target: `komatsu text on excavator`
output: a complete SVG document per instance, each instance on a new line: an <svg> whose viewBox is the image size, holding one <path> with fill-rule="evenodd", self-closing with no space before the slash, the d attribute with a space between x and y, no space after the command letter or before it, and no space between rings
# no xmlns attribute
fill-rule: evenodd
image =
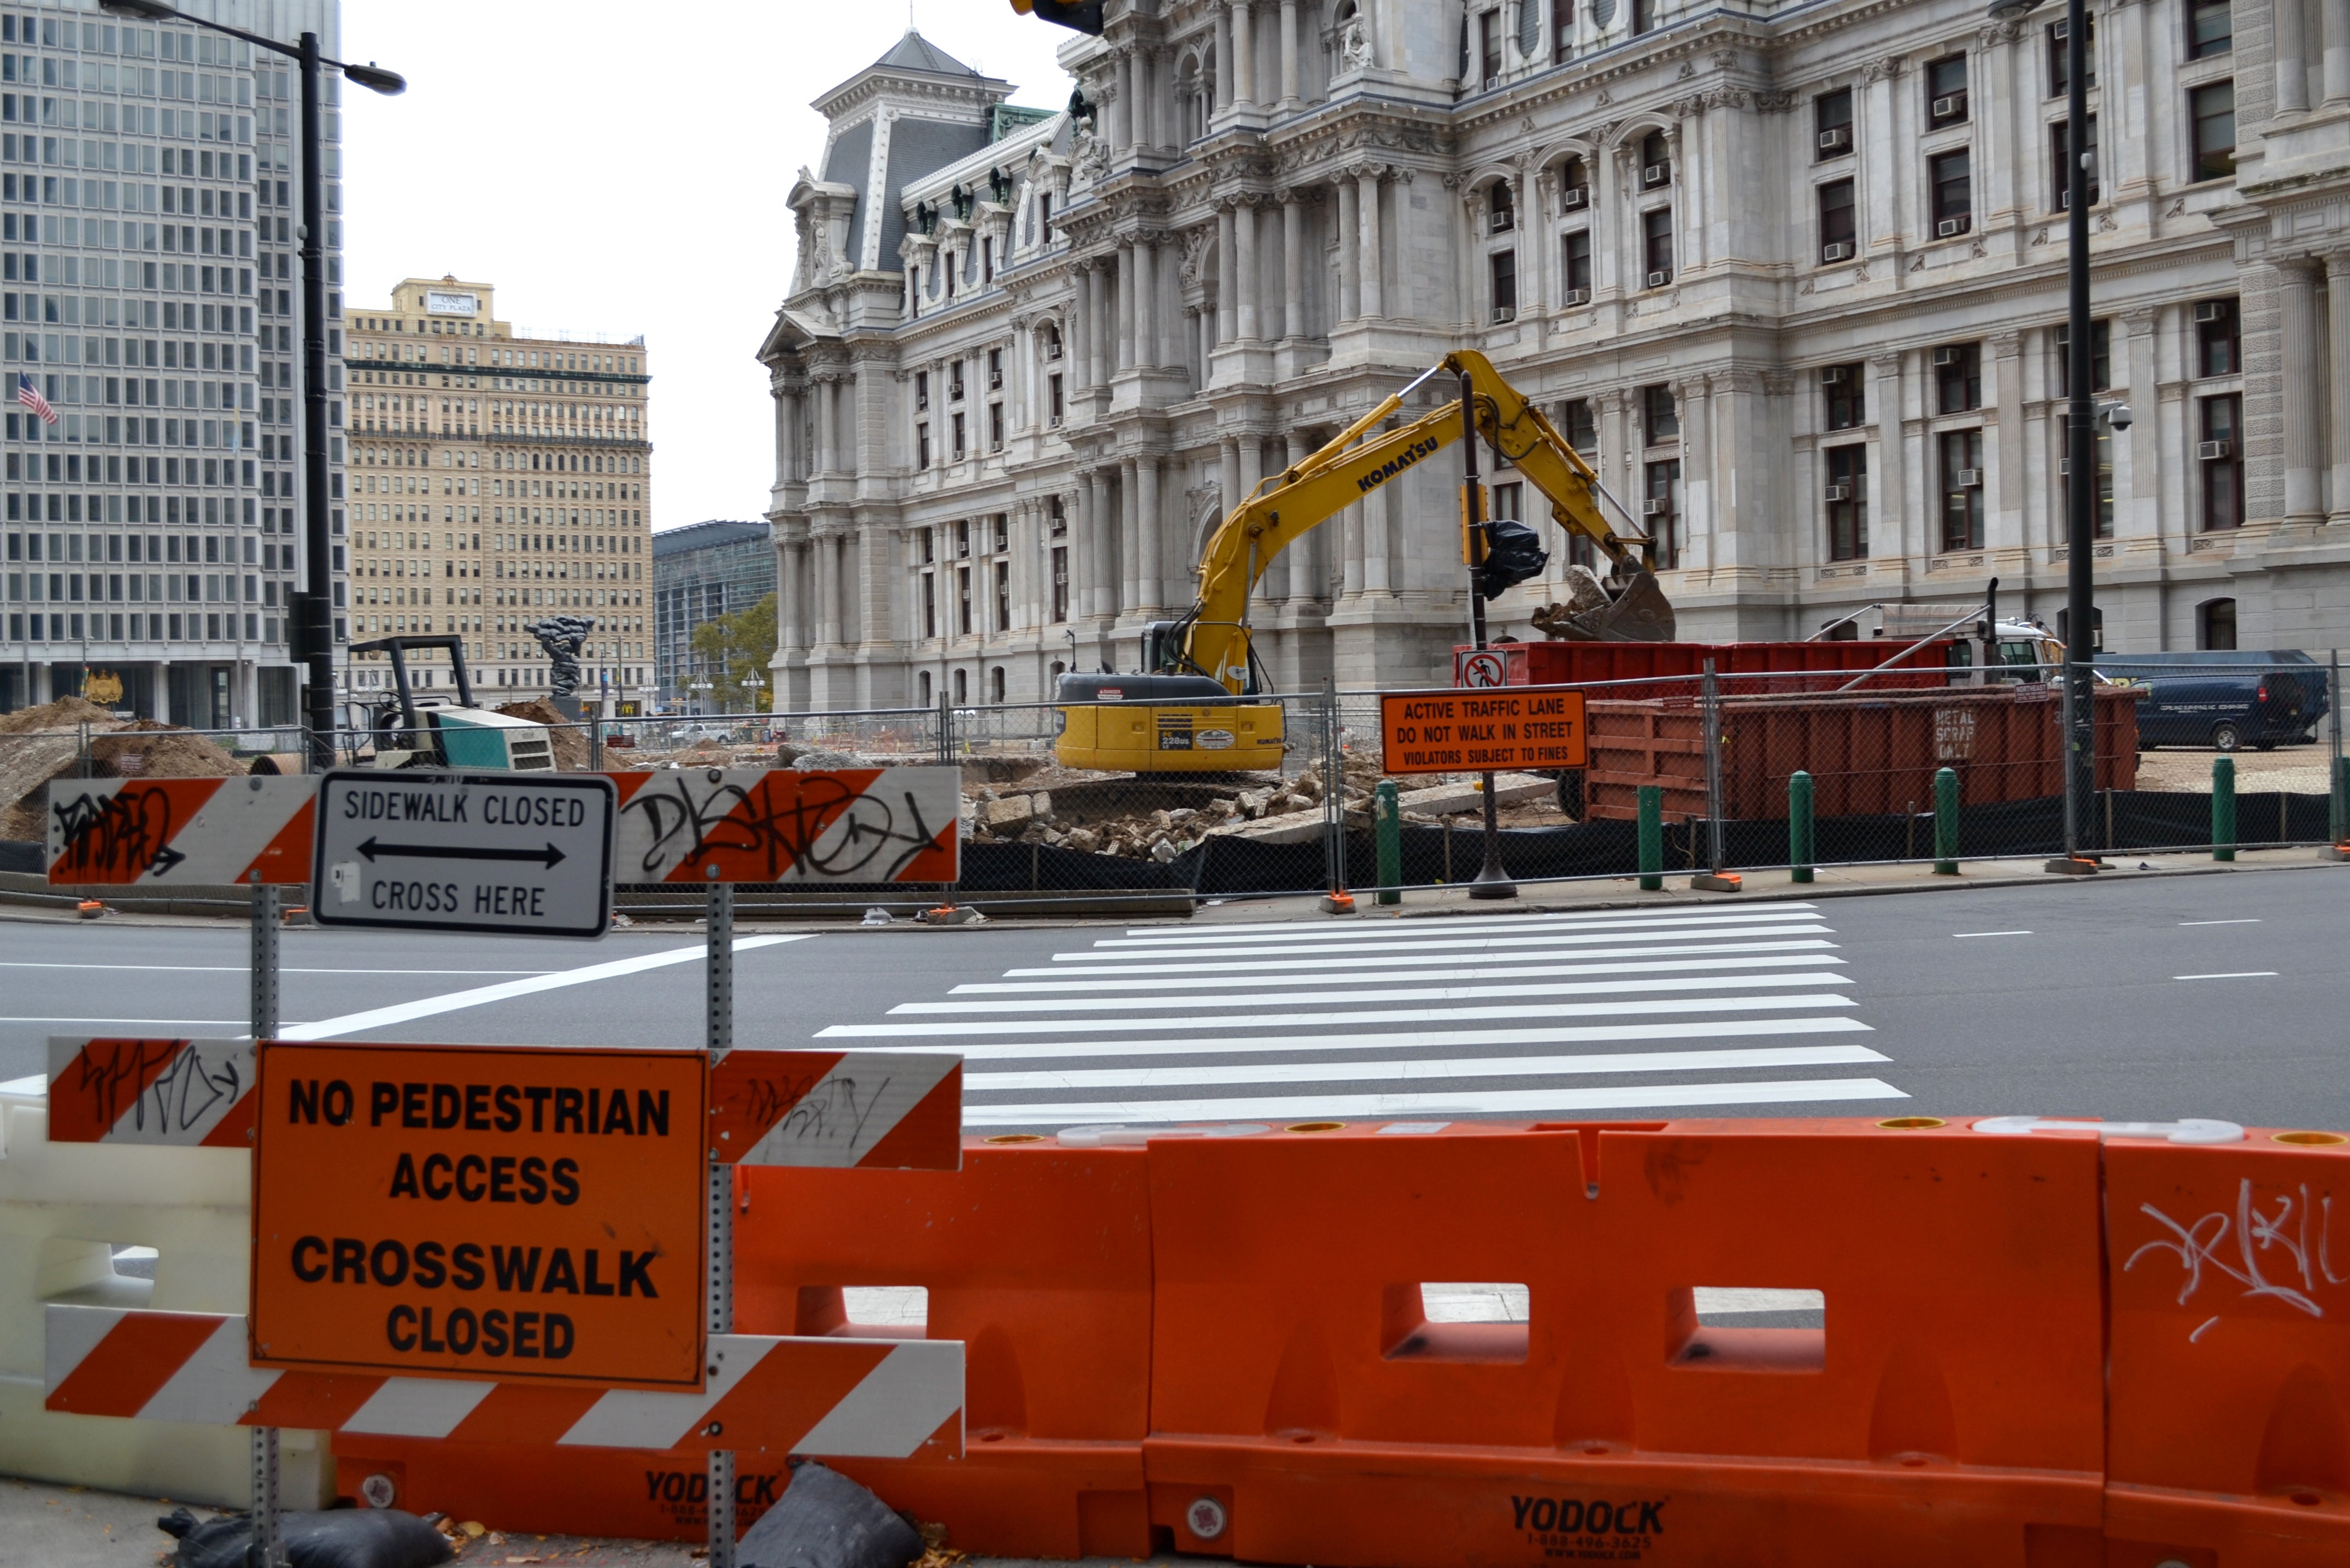
<svg viewBox="0 0 2350 1568"><path fill-rule="evenodd" d="M1607 581L1576 573L1580 591L1569 603L1535 613L1534 624L1551 638L1598 641L1671 641L1674 612L1655 580L1655 541L1609 525L1600 508L1604 499L1627 516L1589 466L1533 403L1506 383L1482 354L1461 349L1380 402L1310 455L1262 483L1211 535L1199 564L1197 601L1184 617L1148 627L1139 672L1064 675L1055 694L1060 711L1056 759L1068 767L1153 773L1270 769L1279 766L1283 747L1282 709L1278 701L1246 700L1266 694L1251 646L1249 599L1272 559L1323 521L1461 439L1469 424L1549 501L1555 522L1590 541L1611 566ZM1482 600L1541 573L1548 558L1533 529L1514 521L1486 522L1472 484L1461 521L1464 555ZM1395 431L1378 430L1424 382L1444 374L1458 378L1469 408L1451 399Z"/></svg>

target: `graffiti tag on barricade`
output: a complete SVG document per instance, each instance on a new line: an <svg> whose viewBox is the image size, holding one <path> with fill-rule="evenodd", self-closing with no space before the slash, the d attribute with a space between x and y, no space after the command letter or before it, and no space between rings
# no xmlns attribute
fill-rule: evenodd
<svg viewBox="0 0 2350 1568"><path fill-rule="evenodd" d="M2232 1206L2213 1207L2197 1216L2189 1206L2176 1215L2152 1202L2142 1202L2137 1209L2155 1232L2128 1253L2122 1272L2176 1271L2177 1305L2209 1312L2186 1336L2194 1344L2219 1326L2229 1311L2265 1299L2316 1320L2350 1312L2350 1241L2333 1241L2334 1194L2314 1191L2307 1183L2262 1195L2249 1177L2240 1179Z"/></svg>
<svg viewBox="0 0 2350 1568"><path fill-rule="evenodd" d="M712 1145L720 1162L824 1168L959 1169L961 1165L962 1056L955 1053L740 1049L714 1060L711 1071Z"/></svg>
<svg viewBox="0 0 2350 1568"><path fill-rule="evenodd" d="M299 774L233 778L57 780L51 782L47 826L48 879L52 885L155 885L301 884L309 881L316 780Z"/></svg>
<svg viewBox="0 0 2350 1568"><path fill-rule="evenodd" d="M701 882L712 877L726 882L951 883L959 878L960 771L943 766L829 771L706 768L612 774L622 798L615 876L620 882Z"/></svg>
<svg viewBox="0 0 2350 1568"><path fill-rule="evenodd" d="M249 1040L100 1038L53 1035L49 1041L49 1137L51 1141L249 1147L252 1119L250 1098L255 1078L254 1048Z"/></svg>

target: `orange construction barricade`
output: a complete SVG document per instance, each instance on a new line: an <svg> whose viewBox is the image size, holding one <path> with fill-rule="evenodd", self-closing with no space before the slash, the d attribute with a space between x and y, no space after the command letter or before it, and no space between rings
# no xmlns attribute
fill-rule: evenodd
<svg viewBox="0 0 2350 1568"><path fill-rule="evenodd" d="M2193 1147L2113 1137L2106 1145L2111 1341L2107 1517L2115 1568L2148 1568L2172 1561L2194 1568L2296 1568L2350 1563L2350 1138L2334 1133L2250 1129L2243 1141Z"/></svg>
<svg viewBox="0 0 2350 1568"><path fill-rule="evenodd" d="M1152 1518L1181 1550L1262 1562L1411 1568L1581 1561L2089 1568L2102 1562L2103 1384L2097 1146L2093 1134L1998 1139L1919 1117L1896 1121L1694 1121L1609 1127L1371 1123L1149 1146L1157 1292L1148 1469ZM1428 1303L1466 1282L1525 1287L1523 1322L1446 1323ZM1723 1318L1743 1290L1824 1292L1824 1322Z"/></svg>
<svg viewBox="0 0 2350 1568"><path fill-rule="evenodd" d="M837 1458L824 1461L873 1488L891 1506L947 1525L953 1546L996 1556L1146 1555L1149 1547L1140 1445L1146 1432L1151 1296L1149 1199L1143 1149L1065 1149L1044 1138L966 1139L961 1172L754 1168L737 1172L734 1321L739 1333L961 1339L966 1347L965 1457L893 1460ZM343 1432L335 1439L342 1492L357 1499L371 1476L400 1503L513 1529L691 1540L703 1532L706 1471L700 1453L529 1448L380 1438ZM927 1324L919 1328L851 1322L844 1289L920 1285L927 1291ZM746 1526L781 1494L788 1473L778 1456L744 1454L738 1461L737 1516Z"/></svg>

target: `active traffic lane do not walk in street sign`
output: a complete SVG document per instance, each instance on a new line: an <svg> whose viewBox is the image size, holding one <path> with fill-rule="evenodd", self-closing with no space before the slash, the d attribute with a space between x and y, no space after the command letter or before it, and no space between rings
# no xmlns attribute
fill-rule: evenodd
<svg viewBox="0 0 2350 1568"><path fill-rule="evenodd" d="M311 909L319 924L596 938L608 928L616 790L603 775L532 775L339 770L327 774L320 784Z"/></svg>

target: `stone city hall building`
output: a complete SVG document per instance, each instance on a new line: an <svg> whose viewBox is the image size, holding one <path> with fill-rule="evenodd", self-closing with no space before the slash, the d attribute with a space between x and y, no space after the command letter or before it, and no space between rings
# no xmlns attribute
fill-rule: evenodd
<svg viewBox="0 0 2350 1568"><path fill-rule="evenodd" d="M1686 638L1790 638L1875 600L1974 601L1998 577L2003 607L2059 623L2064 581L2064 158L2093 149L2094 368L2100 401L2131 405L2129 429L2100 421L2095 556L2104 645L2120 649L2330 646L2350 614L2350 306L2331 297L2350 270L2350 6L2340 0L2111 0L2094 7L2089 124L2067 125L2062 8L1995 22L1978 0L1759 2L1742 14L1662 0L1110 0L1105 34L1061 47L1078 88L1068 110L1042 119L913 34L816 102L831 130L789 193L799 242L790 289L761 349L776 406L777 707L1035 699L1062 669L1134 665L1141 624L1188 607L1200 543L1230 504L1456 346L1479 348L1552 415L1659 549ZM1405 683L1441 676L1466 622L1451 452L1336 516L1272 565L1252 611L1276 685ZM1495 604L1494 626L1520 630L1550 586L1538 580ZM1497 515L1547 515L1507 470L1493 475ZM1552 579L1574 552L1555 534Z"/></svg>

